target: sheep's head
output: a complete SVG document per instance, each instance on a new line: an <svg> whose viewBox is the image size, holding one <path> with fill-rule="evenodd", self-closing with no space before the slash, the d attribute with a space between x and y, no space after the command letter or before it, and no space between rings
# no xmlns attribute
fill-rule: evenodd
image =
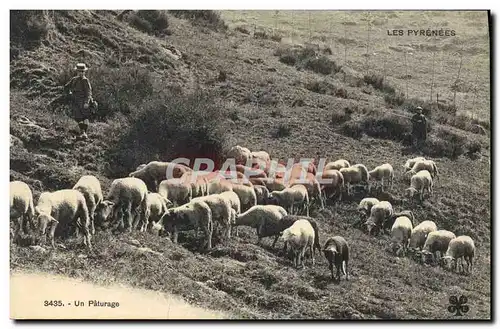
<svg viewBox="0 0 500 329"><path fill-rule="evenodd" d="M334 260L336 255L338 252L335 246L331 246L327 248L324 248L323 251L324 255L327 260Z"/></svg>
<svg viewBox="0 0 500 329"><path fill-rule="evenodd" d="M113 212L114 206L114 202L108 200L104 200L97 205L95 211L94 224L102 227L106 227L109 223L109 218L110 216Z"/></svg>
<svg viewBox="0 0 500 329"><path fill-rule="evenodd" d="M444 268L448 270L452 268L453 263L456 263L456 259L451 256L445 256L440 259L440 265Z"/></svg>
<svg viewBox="0 0 500 329"><path fill-rule="evenodd" d="M267 200L264 202L268 205L278 205L277 197L275 192L270 192L268 198L267 196Z"/></svg>
<svg viewBox="0 0 500 329"><path fill-rule="evenodd" d="M433 255L430 251L426 250L424 250L419 254L421 255L420 258L422 264L426 264L429 260L434 260L434 256Z"/></svg>
<svg viewBox="0 0 500 329"><path fill-rule="evenodd" d="M163 224L162 226L161 221L157 221L159 222L153 222L149 230L154 235L158 236L162 234L161 233L163 229Z"/></svg>
<svg viewBox="0 0 500 329"><path fill-rule="evenodd" d="M406 189L405 190L405 195L410 199L412 199L418 192L415 188L411 187L410 187Z"/></svg>
<svg viewBox="0 0 500 329"><path fill-rule="evenodd" d="M376 224L373 220L370 219L366 221L365 224L368 233L370 236L373 230L377 225Z"/></svg>
<svg viewBox="0 0 500 329"><path fill-rule="evenodd" d="M39 234L42 235L46 234L47 230L48 227L56 224L59 223L55 218L48 214L44 213L40 213L37 217L36 221Z"/></svg>

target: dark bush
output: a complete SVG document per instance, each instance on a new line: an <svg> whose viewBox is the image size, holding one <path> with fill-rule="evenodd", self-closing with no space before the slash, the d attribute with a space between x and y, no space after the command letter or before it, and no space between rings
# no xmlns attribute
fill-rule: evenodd
<svg viewBox="0 0 500 329"><path fill-rule="evenodd" d="M135 28L140 31L150 34L153 34L153 29L152 24L145 19L136 14L131 14L128 18L129 25Z"/></svg>
<svg viewBox="0 0 500 329"><path fill-rule="evenodd" d="M169 13L176 17L186 19L190 21L191 23L209 28L218 31L222 31L227 30L227 26L223 20L218 12L213 10L169 10Z"/></svg>
<svg viewBox="0 0 500 329"><path fill-rule="evenodd" d="M244 34L249 35L250 35L250 32L246 27L242 26L238 26L234 29L237 31Z"/></svg>
<svg viewBox="0 0 500 329"><path fill-rule="evenodd" d="M341 67L324 55L319 55L319 53L314 47L298 47L294 46L292 47L280 47L275 51L274 55L279 57L279 60L283 63L291 66L295 66L299 69L306 69L318 73L326 75L336 73L340 71Z"/></svg>
<svg viewBox="0 0 500 329"><path fill-rule="evenodd" d="M274 137L279 138L283 137L287 137L291 135L291 129L288 125L282 124L280 124L277 129L274 135Z"/></svg>
<svg viewBox="0 0 500 329"><path fill-rule="evenodd" d="M43 39L47 36L49 28L48 20L45 11L39 10L10 10L10 41L18 44L29 49L31 49L39 45Z"/></svg>
<svg viewBox="0 0 500 329"><path fill-rule="evenodd" d="M337 66L335 62L330 60L325 56L321 56L319 57L311 58L307 58L304 62L304 67L314 72L319 73L326 75L339 72L340 70L340 66Z"/></svg>
<svg viewBox="0 0 500 329"><path fill-rule="evenodd" d="M363 129L359 121L348 121L346 122L340 126L340 133L344 135L352 138L357 139L361 138L363 134Z"/></svg>
<svg viewBox="0 0 500 329"><path fill-rule="evenodd" d="M351 113L353 112L349 112L349 111L345 109L343 110L335 110L332 112L331 119L331 125L334 126L338 125L350 120L351 118Z"/></svg>
<svg viewBox="0 0 500 329"><path fill-rule="evenodd" d="M454 159L465 153L465 149L467 141L467 139L465 136L459 135L451 131L440 127L436 129L434 136L429 136L426 141L424 145L422 150L425 155L436 157L446 157Z"/></svg>
<svg viewBox="0 0 500 329"><path fill-rule="evenodd" d="M152 32L156 35L160 35L165 32L169 25L167 13L163 10L138 10L136 15L149 23L151 27Z"/></svg>
<svg viewBox="0 0 500 329"><path fill-rule="evenodd" d="M385 103L392 107L397 106L402 106L405 101L405 97L403 93L397 93L393 94L386 94L384 97Z"/></svg>
<svg viewBox="0 0 500 329"><path fill-rule="evenodd" d="M467 153L467 154L471 155L476 153L480 153L482 148L481 143L477 141L471 141L466 145Z"/></svg>
<svg viewBox="0 0 500 329"><path fill-rule="evenodd" d="M380 75L374 74L368 74L370 75L365 75L363 78L364 82L368 84L373 86L375 89L379 90L388 94L395 94L395 89L384 81L384 77Z"/></svg>
<svg viewBox="0 0 500 329"><path fill-rule="evenodd" d="M361 122L361 126L364 132L369 136L379 138L400 141L404 139L406 134L411 131L410 119L408 119L397 116L385 115L381 113L374 113L370 115L363 118Z"/></svg>

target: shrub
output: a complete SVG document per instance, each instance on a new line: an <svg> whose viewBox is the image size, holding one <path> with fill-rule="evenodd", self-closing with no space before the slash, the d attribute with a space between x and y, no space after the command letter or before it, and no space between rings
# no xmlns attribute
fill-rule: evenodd
<svg viewBox="0 0 500 329"><path fill-rule="evenodd" d="M277 129L274 135L274 137L279 138L283 137L287 137L291 135L291 129L288 125L282 124L280 124Z"/></svg>
<svg viewBox="0 0 500 329"><path fill-rule="evenodd" d="M467 142L467 138L465 136L459 135L451 131L440 127L436 129L435 136L429 136L426 141L424 145L422 150L424 154L431 156L438 157L446 157L454 159L465 153L465 147Z"/></svg>
<svg viewBox="0 0 500 329"><path fill-rule="evenodd" d="M344 135L352 138L357 139L361 138L363 134L363 129L358 121L348 121L346 122L340 126L340 133Z"/></svg>
<svg viewBox="0 0 500 329"><path fill-rule="evenodd" d="M152 24L143 18L136 14L131 14L128 18L129 25L130 25L138 30L149 34L153 34L153 29Z"/></svg>
<svg viewBox="0 0 500 329"><path fill-rule="evenodd" d="M406 134L411 130L410 120L396 116L386 115L374 113L376 114L365 117L361 122L361 125L364 132L368 135L372 137L387 139L398 141L404 140Z"/></svg>
<svg viewBox="0 0 500 329"><path fill-rule="evenodd" d="M390 106L394 107L395 106L399 106L403 105L404 101L405 101L405 97L403 93L395 93L393 94L386 94L384 97L385 102Z"/></svg>
<svg viewBox="0 0 500 329"><path fill-rule="evenodd" d="M238 26L234 29L237 31L244 34L249 35L250 35L250 32L246 27L242 26Z"/></svg>
<svg viewBox="0 0 500 329"><path fill-rule="evenodd" d="M384 81L384 77L380 75L375 74L371 74L369 75L365 75L363 78L364 82L368 84L373 86L374 88L379 90L388 94L395 94L395 89Z"/></svg>
<svg viewBox="0 0 500 329"><path fill-rule="evenodd" d="M227 26L217 11L209 10L169 10L169 13L176 17L185 19L189 20L193 24L194 24L210 28L210 29L218 31L223 30L221 31L227 30Z"/></svg>
<svg viewBox="0 0 500 329"><path fill-rule="evenodd" d="M341 67L324 55L318 55L318 51L312 47L295 47L283 47L279 48L275 51L274 55L279 57L280 62L292 66L296 66L297 69L306 69L318 73L326 75L337 73L341 70Z"/></svg>
<svg viewBox="0 0 500 329"><path fill-rule="evenodd" d="M351 118L351 113L353 112L349 111L347 108L343 110L335 110L332 112L331 119L331 125L333 126L344 123L345 122L350 120Z"/></svg>
<svg viewBox="0 0 500 329"><path fill-rule="evenodd" d="M31 49L39 45L43 39L47 36L49 29L49 23L45 11L39 10L10 10L10 39L11 41L29 49Z"/></svg>
<svg viewBox="0 0 500 329"><path fill-rule="evenodd" d="M160 35L165 32L169 25L168 17L165 11L161 10L138 10L136 15L144 20L150 24L152 32L156 35Z"/></svg>
<svg viewBox="0 0 500 329"><path fill-rule="evenodd" d="M468 156L476 153L480 153L482 148L481 143L477 141L470 141L466 146Z"/></svg>

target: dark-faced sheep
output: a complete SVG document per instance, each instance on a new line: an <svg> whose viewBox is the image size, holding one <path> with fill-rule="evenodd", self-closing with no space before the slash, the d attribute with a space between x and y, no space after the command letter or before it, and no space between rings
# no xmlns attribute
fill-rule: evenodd
<svg viewBox="0 0 500 329"><path fill-rule="evenodd" d="M327 240L324 245L323 250L324 255L328 262L330 271L332 279L334 279L338 282L340 282L341 269L347 280L348 280L348 273L349 251L349 246L347 242L343 237L339 236L335 236L328 239ZM335 277L333 268L335 264L336 270L336 279Z"/></svg>

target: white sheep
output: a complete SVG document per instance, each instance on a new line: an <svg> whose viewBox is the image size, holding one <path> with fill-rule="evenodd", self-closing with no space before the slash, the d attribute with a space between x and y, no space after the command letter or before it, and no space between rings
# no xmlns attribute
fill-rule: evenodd
<svg viewBox="0 0 500 329"><path fill-rule="evenodd" d="M407 171L405 175L407 179L421 171L425 170L429 172L430 173L432 178L439 178L438 173L439 175L437 166L435 162L431 160L420 160L416 162L415 162L411 170Z"/></svg>
<svg viewBox="0 0 500 329"><path fill-rule="evenodd" d="M212 249L212 235L213 229L212 212L210 207L206 202L199 200L193 200L189 203L181 206L169 209L162 217L160 221L165 231L169 232L171 238L174 243L177 243L178 235L178 231L192 230L194 229L198 235L198 229L201 228L205 235L205 249Z"/></svg>
<svg viewBox="0 0 500 329"><path fill-rule="evenodd" d="M360 215L363 219L364 217L369 216L372 207L380 202L377 198L369 197L367 198L363 198L360 202L357 209L360 214Z"/></svg>
<svg viewBox="0 0 500 329"><path fill-rule="evenodd" d="M260 185L253 185L253 188L255 192L257 199L257 204L262 205L266 205L269 198L270 192L267 188L267 187Z"/></svg>
<svg viewBox="0 0 500 329"><path fill-rule="evenodd" d="M422 222L413 228L411 235L410 240L409 250L413 252L417 248L421 249L424 245L428 234L434 231L437 231L437 225L432 221L427 220Z"/></svg>
<svg viewBox="0 0 500 329"><path fill-rule="evenodd" d="M151 227L160 220L163 215L168 209L168 207L173 205L168 199L164 198L161 194L157 193L153 193L149 192L146 196L146 208L145 212L144 219L141 224L140 231L146 231L147 227Z"/></svg>
<svg viewBox="0 0 500 329"><path fill-rule="evenodd" d="M289 245L294 255L294 266L297 267L301 264L304 268L304 256L307 248L309 249L312 261L313 267L315 262L314 255L314 250L313 248L315 236L315 232L313 227L309 221L305 219L301 219L296 221L288 228L283 231L282 235L285 245Z"/></svg>
<svg viewBox="0 0 500 329"><path fill-rule="evenodd" d="M409 241L413 227L411 220L405 216L397 217L391 229L391 235L393 242L393 250L397 250L396 253L398 255L401 248L405 256L407 249L409 245Z"/></svg>
<svg viewBox="0 0 500 329"><path fill-rule="evenodd" d="M418 193L420 201L422 202L424 197L424 191L428 191L426 192L430 195L434 194L433 193L433 182L432 178L430 174L427 170L422 170L424 171L420 171L411 177L410 187L405 190L406 194L407 194L408 198L412 199L414 195Z"/></svg>
<svg viewBox="0 0 500 329"><path fill-rule="evenodd" d="M270 162L271 161L270 156L267 152L263 151L253 151L252 153L251 151L251 156L252 162L259 164L264 164L264 165Z"/></svg>
<svg viewBox="0 0 500 329"><path fill-rule="evenodd" d="M219 194L210 195L201 197L194 198L190 201L193 202L203 201L210 207L212 214L212 219L213 223L218 223L222 228L222 235L228 239L229 239L231 235L232 215L231 209L232 209L230 200L224 197Z"/></svg>
<svg viewBox="0 0 500 329"><path fill-rule="evenodd" d="M237 215L241 213L241 203L240 199L237 194L233 191L227 191L220 194L219 195L230 201L231 207L233 211L231 214L231 225L234 225L236 218ZM235 236L238 236L238 231L236 226L235 232Z"/></svg>
<svg viewBox="0 0 500 329"><path fill-rule="evenodd" d="M185 173L192 170L192 169L182 164L170 162L152 161L147 164L141 168L129 174L129 177L133 177L141 179L151 185L152 191L157 191L158 183L166 179L175 178L180 178Z"/></svg>
<svg viewBox="0 0 500 329"><path fill-rule="evenodd" d="M218 177L208 182L207 191L208 191L207 195L218 194L228 191L232 191L233 189L233 183L230 181L223 178Z"/></svg>
<svg viewBox="0 0 500 329"><path fill-rule="evenodd" d="M199 171L189 171L184 173L180 179L181 182L189 183L191 186L191 193L193 198L195 197L208 195L208 181L206 177L206 173Z"/></svg>
<svg viewBox="0 0 500 329"><path fill-rule="evenodd" d="M254 189L251 187L245 185L239 184L233 184L232 187L232 191L237 194L240 200L241 207L241 211L245 211L249 209L257 204L257 197Z"/></svg>
<svg viewBox="0 0 500 329"><path fill-rule="evenodd" d="M94 223L95 219L95 212L97 207L103 200L103 195L100 182L95 176L90 175L86 175L81 177L78 181L72 188L79 191L84 195L89 213L90 218L91 222L91 230L92 234L95 234L95 227Z"/></svg>
<svg viewBox="0 0 500 329"><path fill-rule="evenodd" d="M390 190L391 189L393 188L394 170L391 164L387 163L381 165L374 168L373 170L369 171L369 174L370 180L381 183L382 191L384 190L384 182L388 182L390 186Z"/></svg>
<svg viewBox="0 0 500 329"><path fill-rule="evenodd" d="M385 201L381 201L376 204L371 208L370 215L369 219L365 223L369 235L371 233L374 227L378 227L379 231L383 229L385 223L393 214L393 207L389 202Z"/></svg>
<svg viewBox="0 0 500 329"><path fill-rule="evenodd" d="M32 192L29 186L25 183L21 181L12 181L9 186L10 194L10 220L17 221L17 227L15 230L15 234L18 235L22 230L26 233L28 233L29 228L34 228L34 218L35 212Z"/></svg>
<svg viewBox="0 0 500 329"><path fill-rule="evenodd" d="M415 157L415 158L407 160L405 164L403 166L405 172L411 170L415 163L421 161L425 161L425 158L423 157Z"/></svg>
<svg viewBox="0 0 500 329"><path fill-rule="evenodd" d="M438 251L441 258L447 250L450 241L457 237L453 232L445 230L439 230L437 231L433 231L428 234L423 248L421 252L421 259L422 263L426 262L427 257L431 257L432 261L435 262L438 260Z"/></svg>
<svg viewBox="0 0 500 329"><path fill-rule="evenodd" d="M369 174L367 169L365 165L359 164L345 168L340 168L340 172L343 176L344 182L347 186L347 191L350 196L351 194L351 184L357 184L366 183L367 185L368 191L370 191L369 178Z"/></svg>
<svg viewBox="0 0 500 329"><path fill-rule="evenodd" d="M231 148L226 154L226 159L234 159L236 164L241 164L245 165L252 157L251 154L252 152L247 148L238 145L231 147Z"/></svg>
<svg viewBox="0 0 500 329"><path fill-rule="evenodd" d="M287 210L288 213L292 215L301 212L306 211L306 215L309 216L309 198L307 189L304 185L298 184L280 191L275 191L271 192L269 197L277 202L277 204Z"/></svg>
<svg viewBox="0 0 500 329"><path fill-rule="evenodd" d="M471 237L463 235L456 238L450 241L445 256L441 258L441 265L450 270L455 262L455 271L458 271L458 261L462 259L462 270L465 272L472 273L472 262L475 255L475 246L473 241ZM465 270L463 267L463 260L467 264Z"/></svg>
<svg viewBox="0 0 500 329"><path fill-rule="evenodd" d="M146 184L140 179L133 177L126 177L113 180L107 195L104 201L100 203L96 209L96 218L99 218L99 224L103 225L110 225L107 222L108 216L112 214L111 225L117 224L117 228L125 228L125 223L129 232L140 222L143 221L146 209L146 196L148 192ZM124 215L127 220L123 220ZM135 216L131 215L133 211Z"/></svg>
<svg viewBox="0 0 500 329"><path fill-rule="evenodd" d="M44 237L48 233L50 238L52 247L55 248L55 243L54 238L56 227L60 224L67 227L75 223L77 237L83 231L83 242L89 251L92 249L91 238L90 218L84 195L80 191L71 189L66 189L53 192L43 192L40 196L35 211L37 218L37 224L40 236ZM51 230L46 232L49 225Z"/></svg>
<svg viewBox="0 0 500 329"><path fill-rule="evenodd" d="M159 195L160 194L165 198L169 200L176 206L182 205L187 203L191 200L192 196L192 186L190 182L175 178L170 179L164 180L160 183L158 190Z"/></svg>
<svg viewBox="0 0 500 329"><path fill-rule="evenodd" d="M301 185L305 186L307 190L310 203L314 202L318 203L322 210L325 206L325 201L322 196L321 187L319 182L315 175L311 173L307 173L305 179L299 178L291 179L288 187L292 187L297 185Z"/></svg>
<svg viewBox="0 0 500 329"><path fill-rule="evenodd" d="M327 163L323 169L323 171L332 170L339 170L343 168L347 168L350 167L350 163L346 160L342 159L338 160L335 160L337 161Z"/></svg>
<svg viewBox="0 0 500 329"><path fill-rule="evenodd" d="M322 180L328 180L328 182L324 182L320 184L324 194L325 201L326 203L326 199L331 199L335 196L338 196L338 200L341 201L342 191L344 188L344 178L342 174L339 170L335 169L329 169L323 171L321 175Z"/></svg>
<svg viewBox="0 0 500 329"><path fill-rule="evenodd" d="M262 237L273 236L276 236L275 243L281 231L276 228L280 227L279 223L281 219L287 215L287 211L282 207L274 205L256 205L245 212L236 216L236 220L234 226L248 226L256 229L258 238L258 244L260 244Z"/></svg>

